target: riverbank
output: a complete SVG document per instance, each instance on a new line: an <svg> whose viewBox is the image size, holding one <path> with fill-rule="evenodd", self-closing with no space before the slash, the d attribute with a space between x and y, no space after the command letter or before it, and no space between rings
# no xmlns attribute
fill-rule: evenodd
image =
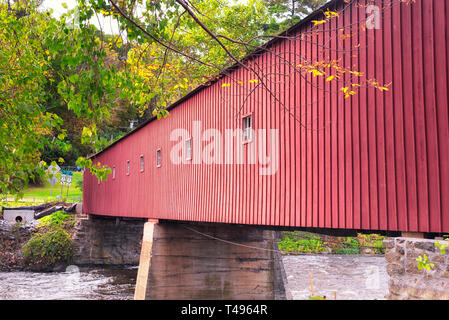
<svg viewBox="0 0 449 320"><path fill-rule="evenodd" d="M72 253L72 243L71 239L74 231L74 215L60 211L54 213L39 220L28 223L13 223L0 219L0 271L37 271L44 272L64 270L69 263Z"/></svg>
<svg viewBox="0 0 449 320"><path fill-rule="evenodd" d="M80 266L117 266L122 267L138 265L140 256L140 244L142 239L143 225L143 219L121 220L99 217L89 217L71 212L57 211L36 221L31 225L24 225L19 223L9 222L0 219L0 267L0 271L30 271L47 272L64 270L68 265L73 264Z"/></svg>
<svg viewBox="0 0 449 320"><path fill-rule="evenodd" d="M0 271L18 271L25 270L23 255L21 253L22 247L26 244L36 231L33 225L30 226L18 224L12 225L7 223L3 220L0 220Z"/></svg>

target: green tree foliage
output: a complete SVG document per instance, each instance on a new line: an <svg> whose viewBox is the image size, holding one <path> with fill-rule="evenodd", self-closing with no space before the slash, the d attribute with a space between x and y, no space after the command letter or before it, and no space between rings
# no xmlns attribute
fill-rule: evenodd
<svg viewBox="0 0 449 320"><path fill-rule="evenodd" d="M270 31L274 32L278 32L284 30L298 22L306 16L316 10L330 0L266 0L266 5L271 13L276 17L276 23L270 25Z"/></svg>
<svg viewBox="0 0 449 320"><path fill-rule="evenodd" d="M190 2L200 20L195 20L178 1L155 1L151 2L129 1L79 0L87 9L87 2L97 13L115 18L120 24L132 46L128 52L123 79L128 82L122 84L121 96L129 98L134 105L138 107L141 115L149 108L154 116L163 117L168 115L164 108L200 84L212 79L219 72L234 63L263 42L262 38L264 26L272 21L266 8L260 0L250 0L242 4L228 1L194 1ZM218 37L222 43L215 41L205 28Z"/></svg>
<svg viewBox="0 0 449 320"><path fill-rule="evenodd" d="M92 143L96 142L96 123L101 122L110 117L110 110L116 96L116 90L119 80L116 65L107 59L107 50L97 36L97 31L92 25L84 25L77 30L66 26L65 19L57 20L51 17L50 12L40 12L35 1L10 2L1 0L0 5L0 191L18 193L37 175L42 174L45 164L40 161L42 149L57 147L63 155L71 151L71 145L66 139L67 134L61 117L54 111L63 105L79 119L83 120L82 140Z"/></svg>
<svg viewBox="0 0 449 320"><path fill-rule="evenodd" d="M130 15L130 7L137 3L143 5L142 1L120 1L120 7L114 8L111 1L93 0L79 0L77 9L64 15L59 20L52 18L50 13L38 9L39 1L26 0L16 1L0 0L0 114L2 120L0 126L0 192L19 193L34 177L42 175L47 163L60 159L68 160L68 164L76 163L90 169L102 179L106 179L110 169L79 156L99 150L129 130L128 120L150 115L167 116L166 106L232 62L229 57L185 11L177 1L155 1L146 3L142 14L145 30L116 12L121 8ZM255 47L250 45L245 48L225 38L249 41L259 35L260 23L267 20L267 12L258 0L252 0L245 4L228 5L221 1L195 2L198 11L205 19L205 25L221 35L234 56L240 58ZM89 22L92 17L99 14L112 15L119 21L128 41L125 45L119 35L105 35ZM78 20L76 26L68 24L75 12Z"/></svg>
<svg viewBox="0 0 449 320"><path fill-rule="evenodd" d="M40 161L38 150L42 149L49 141L46 137L54 131L61 128L62 120L56 115L47 111L46 107L43 103L45 95L44 88L49 70L47 64L48 55L41 45L41 39L46 36L47 22L51 21L49 16L38 14L33 7L23 7L18 4L13 5L1 2L0 7L0 157L0 189L4 191L9 190L17 192L21 190L34 175L37 167L42 170L43 168L35 165ZM52 24L49 28L55 28Z"/></svg>

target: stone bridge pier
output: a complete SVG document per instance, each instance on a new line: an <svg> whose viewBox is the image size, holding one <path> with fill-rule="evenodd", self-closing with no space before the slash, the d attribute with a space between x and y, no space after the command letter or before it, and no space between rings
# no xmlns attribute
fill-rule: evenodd
<svg viewBox="0 0 449 320"><path fill-rule="evenodd" d="M285 299L285 275L281 257L277 247L276 238L278 232L261 227L211 223L194 223L167 221L153 221L146 219L126 219L92 215L77 215L74 236L74 265L139 265L134 299L177 299L200 300L209 299L213 300L228 299Z"/></svg>
<svg viewBox="0 0 449 320"><path fill-rule="evenodd" d="M186 223L148 220L145 224L135 294L135 299L139 300L146 299L154 300L165 299L211 299L215 300L226 299L285 299L285 290L284 285L285 275L280 255L276 243L276 232L259 227L211 223Z"/></svg>

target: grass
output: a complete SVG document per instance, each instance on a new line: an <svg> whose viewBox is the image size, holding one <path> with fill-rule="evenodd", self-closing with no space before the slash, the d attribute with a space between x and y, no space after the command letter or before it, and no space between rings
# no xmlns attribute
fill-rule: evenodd
<svg viewBox="0 0 449 320"><path fill-rule="evenodd" d="M299 253L318 253L327 251L323 241L320 237L311 233L301 232L282 232L283 239L278 243L279 250L284 252Z"/></svg>
<svg viewBox="0 0 449 320"><path fill-rule="evenodd" d="M279 250L286 253L321 253L325 252L337 254L357 254L361 253L378 254L382 254L386 252L382 242L385 237L375 234L358 234L357 237L340 237L326 236L309 232L295 231L294 232L286 231L281 232L281 238L278 243Z"/></svg>
<svg viewBox="0 0 449 320"><path fill-rule="evenodd" d="M46 178L43 186L29 186L27 189L23 190L24 197L19 200L20 205L24 205L23 202L26 202L28 204L41 204L41 203L59 200L61 199L56 197L61 195L60 172L56 176L58 181L53 187L53 192L50 184ZM77 202L82 196L82 190L78 188L79 183L81 183L84 175L80 172L74 172L68 194L67 193L67 187L65 184L62 189L62 199L67 198L68 203L69 202L73 201ZM8 198L9 202L0 202L1 205L5 204L5 206L11 206L12 203L17 204L17 201L14 201L14 196L9 194Z"/></svg>

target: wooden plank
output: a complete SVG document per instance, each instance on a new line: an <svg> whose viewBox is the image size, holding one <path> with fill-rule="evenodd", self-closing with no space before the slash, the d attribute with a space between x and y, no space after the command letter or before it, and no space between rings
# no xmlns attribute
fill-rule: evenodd
<svg viewBox="0 0 449 320"><path fill-rule="evenodd" d="M411 24L415 22L412 21L410 6L401 6L402 19L401 30L402 49L401 56L403 60L402 65L402 73L403 93L403 107L405 154L406 183L407 199L407 211L408 231L418 231L417 197L416 165L415 158L416 149L415 146L415 137L413 99L413 95L409 93L413 92L412 76L413 74L412 53L412 45Z"/></svg>
<svg viewBox="0 0 449 320"><path fill-rule="evenodd" d="M147 287L149 270L150 270L151 262L152 251L155 222L146 222L144 225L142 244L138 272L136 281L136 285L134 297L134 300L145 300L146 296Z"/></svg>
<svg viewBox="0 0 449 320"><path fill-rule="evenodd" d="M426 116L424 98L423 68L424 68L423 52L422 15L422 3L419 2L412 6L413 26L413 72L413 97L414 101L413 105L414 109L415 119L416 155L417 184L418 208L418 219L419 231L429 231L428 189L427 165L426 130Z"/></svg>
<svg viewBox="0 0 449 320"><path fill-rule="evenodd" d="M423 1L423 16L428 22L423 25L423 46L428 49L424 51L424 80L425 92L427 147L428 158L433 160L428 165L428 178L430 225L431 232L441 232L441 215L440 184L440 162L438 146L439 142L438 131L439 121L436 100L437 99L435 90L436 86L435 78L437 73L442 72L438 70L441 66L435 66L435 42L434 11L433 2ZM447 158L442 161L448 161Z"/></svg>
<svg viewBox="0 0 449 320"><path fill-rule="evenodd" d="M447 1L434 2L434 11L435 65L438 69L435 75L436 91L436 100L438 120L439 164L440 195L441 206L440 210L441 220L440 230L449 230L449 214L443 214L449 212L449 177L449 93L449 24L447 23L449 12L449 5ZM446 29L441 27L445 25Z"/></svg>

